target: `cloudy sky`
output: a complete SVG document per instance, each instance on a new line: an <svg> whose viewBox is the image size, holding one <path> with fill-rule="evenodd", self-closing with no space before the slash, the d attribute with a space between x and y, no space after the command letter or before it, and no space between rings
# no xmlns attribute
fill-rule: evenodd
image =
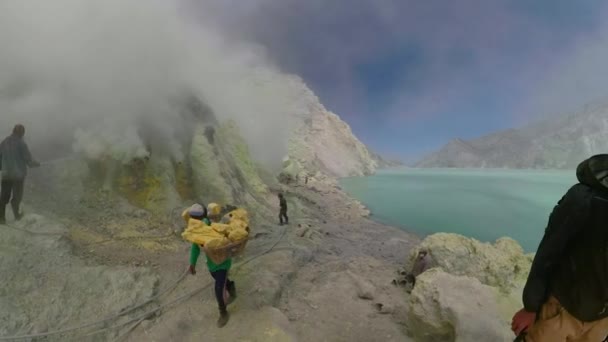
<svg viewBox="0 0 608 342"><path fill-rule="evenodd" d="M204 5L197 8L206 19L216 21L235 38L253 41L265 47L269 56L284 70L301 75L329 109L337 113L350 124L357 135L374 149L392 157L411 161L455 137L472 138L500 129L519 125L536 118L576 110L586 103L607 97L608 25L603 23L608 14L608 4L600 0L271 0L207 0Z"/></svg>

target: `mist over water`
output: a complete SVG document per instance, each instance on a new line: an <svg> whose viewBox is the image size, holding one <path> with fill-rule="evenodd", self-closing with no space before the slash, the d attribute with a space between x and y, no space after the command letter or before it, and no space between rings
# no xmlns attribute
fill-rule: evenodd
<svg viewBox="0 0 608 342"><path fill-rule="evenodd" d="M341 183L346 191L362 201L372 211L374 219L409 230L423 236L439 232L457 233L484 241L492 241L504 236L512 237L519 242L527 252L535 251L542 237L550 213L557 202L576 181L575 171L495 170L401 169L381 172L376 175L368 177L343 179Z"/></svg>

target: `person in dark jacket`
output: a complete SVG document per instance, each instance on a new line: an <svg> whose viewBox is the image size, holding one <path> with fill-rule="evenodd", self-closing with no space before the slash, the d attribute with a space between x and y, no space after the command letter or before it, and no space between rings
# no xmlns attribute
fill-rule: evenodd
<svg viewBox="0 0 608 342"><path fill-rule="evenodd" d="M280 207L280 212L279 217L280 221L280 225L286 224L290 223L287 214L287 203L283 195L279 193L278 195Z"/></svg>
<svg viewBox="0 0 608 342"><path fill-rule="evenodd" d="M573 186L556 205L549 218L548 224L535 256L523 293L523 308L513 316L512 329L520 340L531 342L604 341L608 335L608 154L594 156L582 162L577 169L577 176L579 183Z"/></svg>
<svg viewBox="0 0 608 342"><path fill-rule="evenodd" d="M23 197L24 185L28 167L37 167L41 164L33 159L28 147L24 140L25 130L24 125L16 125L13 130L12 134L0 143L0 166L2 170L2 175L0 187L0 224L6 224L6 218L5 214L6 206L10 201L15 220L20 220L23 215L20 211L20 205Z"/></svg>

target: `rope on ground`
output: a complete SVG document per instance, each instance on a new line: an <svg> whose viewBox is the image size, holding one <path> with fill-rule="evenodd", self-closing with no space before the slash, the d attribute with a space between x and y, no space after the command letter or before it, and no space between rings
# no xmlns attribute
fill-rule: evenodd
<svg viewBox="0 0 608 342"><path fill-rule="evenodd" d="M133 330L144 320L157 312L174 305L180 302L188 299L211 286L214 282L209 282L201 287L168 303L161 305L158 307L134 318L126 322L121 323L114 326L104 328L85 335L87 337L99 334L109 330L119 329L134 322L138 322L132 326L126 334L130 333ZM235 265L235 269L239 269L250 262L273 251L278 244L280 243L287 231L287 226L285 226L280 236L273 244L270 248Z"/></svg>
<svg viewBox="0 0 608 342"><path fill-rule="evenodd" d="M13 340L37 338L63 334L79 330L117 319L118 318L136 310L154 301L175 288L184 279L188 272L187 269L177 280L168 287L151 298L140 304L122 311L117 314L113 315L101 320L87 323L81 325L45 333L27 335L13 336L0 336L0 341Z"/></svg>
<svg viewBox="0 0 608 342"><path fill-rule="evenodd" d="M149 239L163 239L172 237L175 235L172 233L167 233L169 234L159 235L135 236L119 237L111 238L99 241L96 241L85 244L82 245L86 247L94 245L98 245L110 242L114 242L119 241L135 239L135 240L140 239L144 240Z"/></svg>
<svg viewBox="0 0 608 342"><path fill-rule="evenodd" d="M176 282L163 291L147 300L143 303L102 320L88 323L82 325L45 333L27 335L13 336L8 336L0 337L0 341L27 339L44 337L62 334L79 330L114 320L138 309L152 302L156 299L175 288L187 275L188 271L185 271ZM109 330L118 329L135 322L144 320L151 315L163 309L190 298L207 288L211 286L213 281L191 292L165 304L160 305L156 308L125 322L112 326L106 327L83 336L89 336L96 335ZM271 252L280 242L286 233L287 227L286 225L281 234L274 244L267 250L237 264L234 269L238 269L252 261L262 256ZM139 322L129 329L134 330L140 322Z"/></svg>
<svg viewBox="0 0 608 342"><path fill-rule="evenodd" d="M24 228L20 228L9 224L3 224L6 226L14 230L18 231L25 232L32 235L48 235L53 236L64 235L64 233L54 232L37 232L29 230Z"/></svg>

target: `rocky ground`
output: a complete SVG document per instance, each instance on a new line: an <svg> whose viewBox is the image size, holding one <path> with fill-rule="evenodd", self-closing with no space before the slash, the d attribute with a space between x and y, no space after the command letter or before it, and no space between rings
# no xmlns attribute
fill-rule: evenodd
<svg viewBox="0 0 608 342"><path fill-rule="evenodd" d="M104 194L87 194L67 206L56 201L54 196L40 195L39 185L32 185L27 193L29 213L23 221L0 227L0 273L3 277L3 286L0 290L0 337L43 334L68 329L63 333L28 340L55 341L462 341L509 341L512 337L509 327L510 316L519 308L522 288L532 259L514 240L504 238L491 245L453 234L435 234L421 241L416 236L395 228L384 226L368 219L370 213L359 203L345 195L334 181L312 178L308 184L283 185L270 191L284 191L289 204L290 225L280 227L271 216L255 216L251 241L244 256L238 258L230 276L236 281L239 297L229 308L232 317L226 328L218 329L215 324L218 313L211 286L212 282L201 257L197 275L186 274L190 246L178 236L182 227L178 210L160 214L140 209L124 201L107 199ZM419 248L427 248L432 259L432 269L422 274L411 294L398 285L402 272L409 269ZM276 205L269 211L278 212Z"/></svg>
<svg viewBox="0 0 608 342"><path fill-rule="evenodd" d="M255 237L248 246L246 255L238 260L232 274L237 283L240 298L230 307L231 321L224 329L216 329L217 309L211 288L199 289L212 281L202 261L195 276L187 275L175 289L157 298L153 298L181 277L188 265L189 245L173 232L180 222L165 214L164 222L156 216L123 203L108 203L109 210L88 212L85 220L68 220L57 210L36 210L37 207L52 208L51 204L35 198L36 193L27 194L34 206L25 207L31 212L40 212L43 216L31 214L22 222L3 227L0 236L2 258L1 269L9 286L2 289L0 312L0 337L49 332L98 320L151 299L156 299L143 307L106 322L45 339L60 341L100 341L120 339L132 341L236 341L312 341L407 341L406 317L407 293L392 284L397 271L418 241L416 237L401 230L380 225L364 218L368 213L359 203L347 197L334 183L312 182L283 188L290 205L290 224L284 227L260 218L253 229ZM149 315L145 312L178 300L175 304Z"/></svg>

